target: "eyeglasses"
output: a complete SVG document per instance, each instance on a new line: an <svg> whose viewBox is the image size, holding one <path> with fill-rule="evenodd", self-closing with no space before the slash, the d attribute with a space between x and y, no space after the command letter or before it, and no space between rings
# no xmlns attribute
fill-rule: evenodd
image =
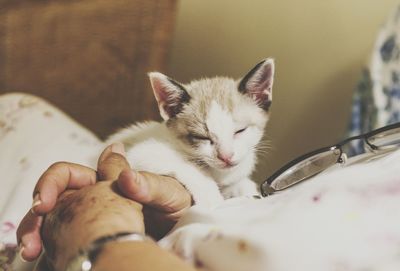
<svg viewBox="0 0 400 271"><path fill-rule="evenodd" d="M352 143L357 140L362 140L365 150L376 154L387 153L395 150L400 147L400 123L390 125L386 126L358 136L351 137L333 146L321 148L301 156L288 163L264 181L261 185L261 192L264 197L272 194L278 191L284 190L310 178L332 166L338 163L343 164L347 161L347 155L344 151L347 144Z"/></svg>

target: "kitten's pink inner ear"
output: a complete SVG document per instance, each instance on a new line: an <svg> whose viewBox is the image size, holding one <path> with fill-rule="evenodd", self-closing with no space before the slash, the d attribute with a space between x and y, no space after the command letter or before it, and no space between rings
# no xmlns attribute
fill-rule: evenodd
<svg viewBox="0 0 400 271"><path fill-rule="evenodd" d="M177 82L160 73L155 72L149 74L155 97L157 101L161 117L166 120L175 116L182 110L183 104L188 102L190 99L190 97L183 86Z"/></svg>
<svg viewBox="0 0 400 271"><path fill-rule="evenodd" d="M274 63L272 59L266 59L255 66L242 80L239 84L239 91L246 94L252 98L258 105L266 111L268 111L272 101L272 91L274 72Z"/></svg>
<svg viewBox="0 0 400 271"><path fill-rule="evenodd" d="M168 111L168 104L167 106L168 97L171 93L168 93L168 87L164 81L168 79L164 79L162 74L158 74L150 73L150 79L156 101L157 101L161 117L165 120L169 119L169 116L171 112Z"/></svg>
<svg viewBox="0 0 400 271"><path fill-rule="evenodd" d="M164 101L167 99L168 95L166 91L166 87L162 85L162 82L158 79L154 79L153 82L153 88L155 96L156 99L158 103L163 104L163 100Z"/></svg>
<svg viewBox="0 0 400 271"><path fill-rule="evenodd" d="M266 103L267 101L271 102L272 100L272 95L268 94L270 93L264 92L257 92L252 94L252 97L255 101L260 102Z"/></svg>
<svg viewBox="0 0 400 271"><path fill-rule="evenodd" d="M251 79L247 82L247 86L246 86L250 93L252 97L256 98L257 100L261 98L262 99L268 98L266 99L271 100L272 100L272 92L273 78L274 72L272 63L268 62L255 72Z"/></svg>

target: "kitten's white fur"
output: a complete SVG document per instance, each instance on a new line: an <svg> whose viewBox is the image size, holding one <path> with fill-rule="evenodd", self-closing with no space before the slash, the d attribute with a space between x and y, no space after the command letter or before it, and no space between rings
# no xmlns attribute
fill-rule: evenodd
<svg viewBox="0 0 400 271"><path fill-rule="evenodd" d="M173 176L185 186L191 193L196 204L212 206L227 198L244 195L251 195L258 194L256 186L249 178L256 161L255 149L262 137L264 128L269 116L268 111L271 100L271 94L274 70L273 60L267 59L260 63L247 75L240 81L222 77L211 78L194 81L187 85L182 85L160 73L149 73L150 79L164 122L149 122L136 124L120 131L109 138L108 142L123 142L127 149L127 158L134 169L148 171L159 174Z"/></svg>

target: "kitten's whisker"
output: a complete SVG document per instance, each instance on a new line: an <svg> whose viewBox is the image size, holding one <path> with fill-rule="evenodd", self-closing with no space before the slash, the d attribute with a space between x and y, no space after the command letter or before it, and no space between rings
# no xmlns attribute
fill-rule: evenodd
<svg viewBox="0 0 400 271"><path fill-rule="evenodd" d="M272 145L266 144L261 144L263 145L258 145L253 148L256 150L267 150L272 149Z"/></svg>
<svg viewBox="0 0 400 271"><path fill-rule="evenodd" d="M272 146L264 145L266 146L256 146L255 149L261 149L259 150L266 149L272 149Z"/></svg>
<svg viewBox="0 0 400 271"><path fill-rule="evenodd" d="M254 146L253 150L260 154L263 153L263 154L272 149L272 146L271 141L267 140L262 140L264 141L260 141L258 145Z"/></svg>
<svg viewBox="0 0 400 271"><path fill-rule="evenodd" d="M265 140L261 141L257 145L253 147L253 151L257 154L258 157L266 157L269 153L269 152L272 148L272 146L271 141Z"/></svg>

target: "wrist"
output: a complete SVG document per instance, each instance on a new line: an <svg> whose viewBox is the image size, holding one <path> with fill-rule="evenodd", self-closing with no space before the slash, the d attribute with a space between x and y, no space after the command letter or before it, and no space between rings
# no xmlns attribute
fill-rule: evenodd
<svg viewBox="0 0 400 271"><path fill-rule="evenodd" d="M89 271L93 270L93 267L97 261L98 256L102 253L106 246L112 243L125 243L146 242L153 243L153 241L142 233L130 232L120 232L110 235L106 235L99 238L92 242L84 249L80 249L78 253L73 257L69 259L65 269L67 271ZM115 260L119 260L114 258L111 262L114 266L113 271L115 268Z"/></svg>
<svg viewBox="0 0 400 271"><path fill-rule="evenodd" d="M93 268L94 271L109 271L111 270L126 271L138 270L143 271L194 271L194 268L174 254L162 249L154 242L148 241L142 242L110 242L105 245L99 254Z"/></svg>

